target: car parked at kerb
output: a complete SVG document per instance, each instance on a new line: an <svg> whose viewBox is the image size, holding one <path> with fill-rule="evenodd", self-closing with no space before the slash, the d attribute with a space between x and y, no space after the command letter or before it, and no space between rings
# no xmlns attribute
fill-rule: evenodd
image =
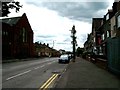
<svg viewBox="0 0 120 90"><path fill-rule="evenodd" d="M59 63L69 63L70 61L69 55L68 55L64 54L66 55L61 55L58 60Z"/></svg>

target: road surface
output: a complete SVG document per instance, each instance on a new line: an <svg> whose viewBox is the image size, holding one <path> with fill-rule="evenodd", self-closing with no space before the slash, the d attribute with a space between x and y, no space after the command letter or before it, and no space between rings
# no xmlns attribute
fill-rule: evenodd
<svg viewBox="0 0 120 90"><path fill-rule="evenodd" d="M59 64L58 62L58 58L46 58L42 59L34 60L26 61L18 62L10 63L6 63L2 65L2 88L40 88L45 82L46 81L55 73L59 73L58 74L62 73L67 66L69 64Z"/></svg>

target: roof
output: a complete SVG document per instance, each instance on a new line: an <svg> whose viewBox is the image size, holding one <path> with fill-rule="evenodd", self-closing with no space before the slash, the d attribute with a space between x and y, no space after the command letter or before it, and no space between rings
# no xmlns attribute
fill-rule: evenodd
<svg viewBox="0 0 120 90"><path fill-rule="evenodd" d="M0 19L0 22L7 23L5 24L13 25L17 23L21 17L10 17L12 18L8 18Z"/></svg>

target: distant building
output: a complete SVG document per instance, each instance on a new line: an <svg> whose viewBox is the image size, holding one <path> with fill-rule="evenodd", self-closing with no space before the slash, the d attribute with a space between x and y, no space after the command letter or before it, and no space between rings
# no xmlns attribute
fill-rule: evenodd
<svg viewBox="0 0 120 90"><path fill-rule="evenodd" d="M25 12L22 16L18 17L14 17L2 19L1 18L0 22L2 22L2 57L3 59L18 58L25 58L32 57L34 53L33 52L33 32L28 20L26 15Z"/></svg>
<svg viewBox="0 0 120 90"><path fill-rule="evenodd" d="M61 49L59 50L60 54L65 54L66 52L67 51Z"/></svg>
<svg viewBox="0 0 120 90"><path fill-rule="evenodd" d="M45 43L41 44L43 43L36 42L35 44L34 42L35 52L35 56L38 57L56 57L60 56L60 52L54 49L49 47L49 44L46 45Z"/></svg>

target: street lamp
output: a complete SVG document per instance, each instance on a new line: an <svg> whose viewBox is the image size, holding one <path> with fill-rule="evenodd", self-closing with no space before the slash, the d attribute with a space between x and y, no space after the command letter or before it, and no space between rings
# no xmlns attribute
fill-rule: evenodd
<svg viewBox="0 0 120 90"><path fill-rule="evenodd" d="M53 40L53 47L54 49L54 45L56 40Z"/></svg>

